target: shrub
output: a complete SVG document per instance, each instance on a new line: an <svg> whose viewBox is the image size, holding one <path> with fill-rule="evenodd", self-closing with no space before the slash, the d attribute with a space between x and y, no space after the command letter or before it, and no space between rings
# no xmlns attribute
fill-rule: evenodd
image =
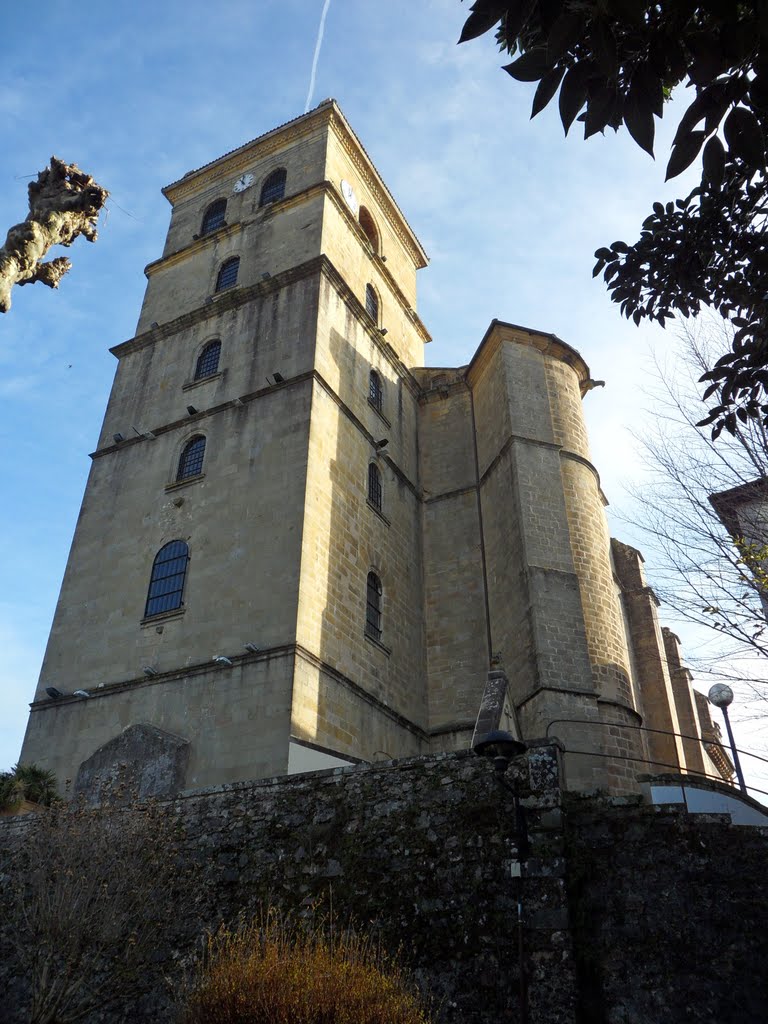
<svg viewBox="0 0 768 1024"><path fill-rule="evenodd" d="M292 924L271 909L262 919L233 932L223 928L209 939L207 955L199 970L181 1016L182 1024L429 1024L431 1018L414 987L397 961L387 955L378 943L350 928L338 931L326 920L316 925Z"/></svg>
<svg viewBox="0 0 768 1024"><path fill-rule="evenodd" d="M55 773L32 763L24 765L19 763L9 771L0 773L0 811L14 811L26 800L46 806L52 805L57 799Z"/></svg>

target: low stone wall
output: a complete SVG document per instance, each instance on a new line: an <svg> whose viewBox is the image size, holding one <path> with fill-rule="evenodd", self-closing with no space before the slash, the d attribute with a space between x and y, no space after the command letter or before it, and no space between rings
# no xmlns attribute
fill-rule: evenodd
<svg viewBox="0 0 768 1024"><path fill-rule="evenodd" d="M679 1024L684 1021L702 1024L758 1024L768 1017L768 828L731 825L726 815L688 814L674 807L610 807L586 801L575 804L568 815L568 878L572 932L580 983L579 1021L612 1024Z"/></svg>
<svg viewBox="0 0 768 1024"><path fill-rule="evenodd" d="M509 781L517 777L528 811L533 849L519 879L513 801L496 783L490 764L470 755L449 754L222 787L168 801L167 810L179 820L179 867L193 869L194 885L189 911L167 924L139 1001L106 1015L93 1015L86 1024L161 1024L174 1021L172 986L199 951L206 930L256 914L266 903L294 910L318 901L344 921L351 915L400 954L440 1005L440 1024L679 1024L682 1020L739 1024L763 1021L768 1003L768 836L765 829L733 826L719 816L689 815L621 800L580 799L560 791L556 747L541 747L514 762ZM7 1024L24 1021L24 979L17 973L0 920L0 1020ZM0 820L0 876L4 855L34 827L35 815ZM526 985L521 990L519 969L518 894L523 908L522 946Z"/></svg>
<svg viewBox="0 0 768 1024"><path fill-rule="evenodd" d="M147 997L108 1021L173 1021L172 999L162 977L192 959L206 930L255 914L267 903L294 910L317 900L344 922L350 915L379 934L386 948L397 951L441 1007L441 1021L469 1024L519 1018L517 884L509 868L516 854L512 797L496 785L490 764L469 754L444 755L222 787L170 801L167 807L184 825L179 854L182 862L198 867L194 911L189 920L171 922L157 954L155 972L147 977ZM556 751L548 746L520 761L520 786L529 796L534 859L524 888L528 919L526 937L532 1023L550 1021L553 998L563 1007L566 1021L576 1000L567 930ZM16 818L0 826L0 844L21 840L33 822ZM5 1004L9 1023L22 1020L23 979L14 978L12 987L18 995ZM0 980L11 981L12 965L8 959L0 967Z"/></svg>

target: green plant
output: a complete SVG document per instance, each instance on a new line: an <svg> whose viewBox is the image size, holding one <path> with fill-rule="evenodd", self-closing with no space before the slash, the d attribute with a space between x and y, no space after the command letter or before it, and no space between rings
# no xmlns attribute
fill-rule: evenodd
<svg viewBox="0 0 768 1024"><path fill-rule="evenodd" d="M350 928L339 930L326 918L317 923L293 923L271 908L261 918L234 931L223 928L209 939L207 954L189 991L181 1017L182 1024L428 1024L432 1019L415 989L396 959L391 959L373 939Z"/></svg>
<svg viewBox="0 0 768 1024"><path fill-rule="evenodd" d="M25 799L48 807L57 800L57 791L56 778L54 773L35 764L24 765L19 763L9 771L0 773L0 810L7 811L16 810Z"/></svg>

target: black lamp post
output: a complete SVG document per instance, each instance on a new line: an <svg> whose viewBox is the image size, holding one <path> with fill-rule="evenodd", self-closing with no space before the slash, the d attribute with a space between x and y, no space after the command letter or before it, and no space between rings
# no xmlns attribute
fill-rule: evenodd
<svg viewBox="0 0 768 1024"><path fill-rule="evenodd" d="M725 684L714 684L708 692L708 698L711 703L722 710L733 757L734 766L741 791L746 794L747 790L736 746L728 713L728 707L733 702L734 696L732 689Z"/></svg>
<svg viewBox="0 0 768 1024"><path fill-rule="evenodd" d="M499 784L513 794L515 813L515 834L520 865L517 877L517 917L520 1024L528 1024L529 1019L524 944L522 870L530 849L525 811L520 802L519 790L517 779L512 786L506 781L505 774L509 766L510 760L524 753L527 749L526 744L512 736L511 733L501 730L493 730L477 742L473 748L475 753L492 760L495 776Z"/></svg>

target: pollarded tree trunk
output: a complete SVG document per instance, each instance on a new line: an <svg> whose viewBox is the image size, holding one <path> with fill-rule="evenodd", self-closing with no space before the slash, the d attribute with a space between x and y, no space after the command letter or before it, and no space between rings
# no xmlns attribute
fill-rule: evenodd
<svg viewBox="0 0 768 1024"><path fill-rule="evenodd" d="M109 193L74 164L67 164L53 156L50 163L28 187L30 211L25 221L12 227L0 252L0 312L7 312L11 305L11 289L16 284L22 285L39 281L55 289L72 264L66 257L60 257L44 263L43 258L53 245L69 246L81 234L91 242L97 239L96 226L99 214Z"/></svg>

